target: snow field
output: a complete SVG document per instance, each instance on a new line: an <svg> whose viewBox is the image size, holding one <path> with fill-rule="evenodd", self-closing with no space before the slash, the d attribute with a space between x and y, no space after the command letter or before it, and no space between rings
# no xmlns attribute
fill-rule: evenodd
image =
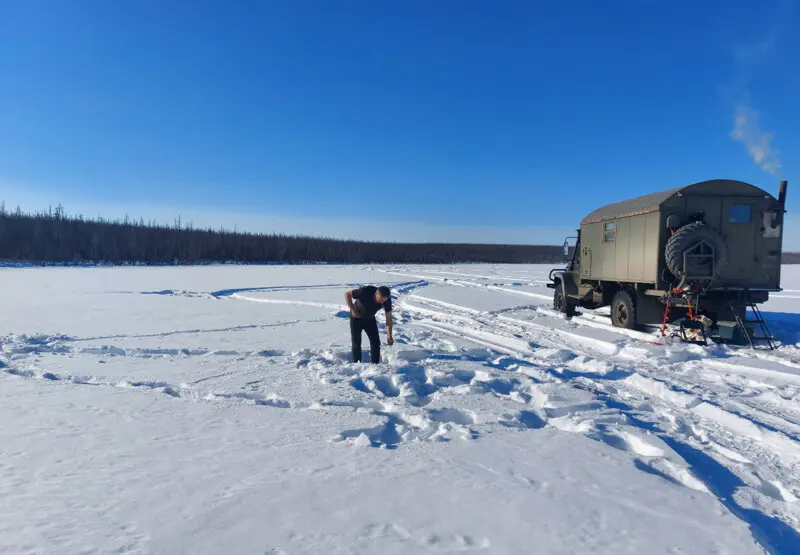
<svg viewBox="0 0 800 555"><path fill-rule="evenodd" d="M566 320L551 310L544 266L224 267L198 268L5 269L0 330L0 375L3 387L0 483L0 549L16 552L265 553L547 553L800 552L800 387L799 306L786 290L763 308L782 344L772 353L720 346L705 348L668 342L652 333L614 330L601 310ZM389 283L395 294L396 346L383 346L382 365L351 365L343 291L363 283ZM784 282L800 290L800 277L787 267Z"/></svg>

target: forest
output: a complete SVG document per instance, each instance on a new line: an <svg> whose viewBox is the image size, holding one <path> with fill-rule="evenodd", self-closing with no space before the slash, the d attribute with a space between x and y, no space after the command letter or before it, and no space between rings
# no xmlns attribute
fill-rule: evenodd
<svg viewBox="0 0 800 555"><path fill-rule="evenodd" d="M171 225L140 219L107 220L102 218L88 219L78 215L67 215L62 205L35 213L25 213L20 208L10 211L0 202L0 260L37 264L136 264L149 265L166 264L183 265L217 263L413 263L558 263L564 260L562 246L534 245L387 243L275 234L265 234L196 228L179 218Z"/></svg>

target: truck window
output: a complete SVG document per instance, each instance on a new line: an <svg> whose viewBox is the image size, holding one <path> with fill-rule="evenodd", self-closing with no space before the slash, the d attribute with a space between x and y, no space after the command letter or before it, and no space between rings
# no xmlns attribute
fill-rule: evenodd
<svg viewBox="0 0 800 555"><path fill-rule="evenodd" d="M781 233L781 226L778 219L778 213L775 211L765 211L763 214L762 237L767 238L779 238Z"/></svg>
<svg viewBox="0 0 800 555"><path fill-rule="evenodd" d="M604 224L604 242L611 243L615 242L616 228L615 222L608 222Z"/></svg>
<svg viewBox="0 0 800 555"><path fill-rule="evenodd" d="M751 223L751 205L731 205L729 209L729 222L736 224L747 224Z"/></svg>

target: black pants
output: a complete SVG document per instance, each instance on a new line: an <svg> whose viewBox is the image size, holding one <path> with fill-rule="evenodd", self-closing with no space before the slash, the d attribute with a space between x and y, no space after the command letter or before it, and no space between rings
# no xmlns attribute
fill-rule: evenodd
<svg viewBox="0 0 800 555"><path fill-rule="evenodd" d="M378 329L377 320L373 318L354 318L350 317L350 322L352 345L352 350L353 362L361 362L362 354L361 346L362 342L362 331L366 333L370 343L371 362L375 364L380 363L380 341Z"/></svg>

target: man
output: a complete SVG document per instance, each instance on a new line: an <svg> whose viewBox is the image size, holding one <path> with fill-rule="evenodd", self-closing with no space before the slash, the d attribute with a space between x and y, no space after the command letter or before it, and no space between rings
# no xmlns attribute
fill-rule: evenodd
<svg viewBox="0 0 800 555"><path fill-rule="evenodd" d="M385 312L387 335L387 342L390 347L394 343L392 331L392 306L389 287L383 286L379 287L369 286L362 287L345 293L346 302L350 312L350 322L353 362L361 362L362 354L361 348L362 332L366 332L370 342L371 362L375 364L380 363L380 341L377 323L375 316L382 307Z"/></svg>

